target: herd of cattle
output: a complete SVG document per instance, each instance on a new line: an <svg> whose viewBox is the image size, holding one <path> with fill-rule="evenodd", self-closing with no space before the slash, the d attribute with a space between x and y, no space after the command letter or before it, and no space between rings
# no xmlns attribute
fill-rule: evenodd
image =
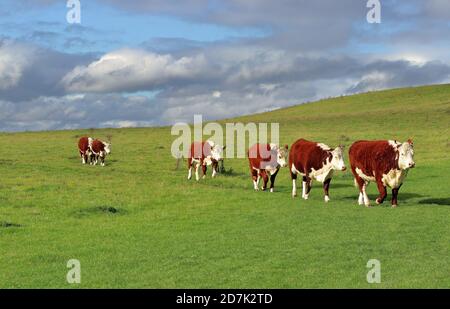
<svg viewBox="0 0 450 309"><path fill-rule="evenodd" d="M334 171L345 171L346 167L344 162L343 147L339 146L333 149L322 143L311 142L304 139L298 139L289 149L288 145L281 147L275 144L256 144L249 148L247 153L254 189L259 191L259 180L263 179L262 191L266 190L268 181L270 177L270 193L274 190L275 178L281 167L289 167L292 183L292 197L298 196L296 183L298 174L302 176L302 199L308 199L313 179L323 184L325 202L329 201L329 188ZM392 191L391 206L396 208L398 192L410 168L415 167L413 144L412 140L402 143L390 140L381 140L379 141L358 141L353 143L349 150L349 155L351 170L354 176L355 184L359 189L358 204L370 207L370 203L366 190L369 182L376 182L379 193L376 203L382 204L387 195L386 187L390 187ZM195 165L196 180L199 181L199 168L202 167L203 178L206 178L207 165L212 165L212 177L215 177L218 171L218 162L223 160L223 147L211 141L195 142L191 144L188 159L188 179L192 179L192 170Z"/></svg>
<svg viewBox="0 0 450 309"><path fill-rule="evenodd" d="M78 142L78 148L81 159L83 164L89 163L92 165L97 165L98 161L100 160L101 165L104 166L105 158L107 154L110 154L111 150L111 144L100 140L89 137L81 137Z"/></svg>
<svg viewBox="0 0 450 309"><path fill-rule="evenodd" d="M270 192L273 192L275 180L280 168L288 166L292 182L292 197L297 196L297 175L302 175L302 198L307 200L310 192L313 179L323 184L325 202L329 201L329 188L334 171L345 171L346 167L344 161L343 146L339 146L333 149L322 143L311 142L304 139L298 139L289 149L288 145L281 147L275 144L256 144L249 148L247 153L254 189L259 191L259 180L263 179L262 191L266 190L270 177ZM369 207L370 203L366 190L369 182L376 182L379 193L376 203L381 205L387 196L386 187L390 187L392 191L391 205L396 208L398 192L410 168L415 167L413 144L411 140L403 143L390 140L381 140L379 141L356 141L349 148L349 158L352 172L354 176L355 184L359 189L358 203ZM199 168L202 167L202 177L206 177L207 166L212 166L212 178L218 173L218 163L223 160L223 150L226 148L209 141L192 143L188 155L188 179L192 179L192 171L194 167L196 180L199 181ZM111 152L111 144L100 140L82 136L77 144L83 164L89 163L95 166L100 159L101 166L105 165L105 156Z"/></svg>

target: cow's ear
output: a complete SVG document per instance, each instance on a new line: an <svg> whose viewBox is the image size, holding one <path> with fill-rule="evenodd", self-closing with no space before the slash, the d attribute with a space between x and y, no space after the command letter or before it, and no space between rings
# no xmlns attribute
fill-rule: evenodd
<svg viewBox="0 0 450 309"><path fill-rule="evenodd" d="M225 150L226 148L226 146L223 146L222 149Z"/></svg>
<svg viewBox="0 0 450 309"><path fill-rule="evenodd" d="M410 144L413 145L413 141L412 138L410 138L406 141Z"/></svg>
<svg viewBox="0 0 450 309"><path fill-rule="evenodd" d="M289 148L289 147L286 143L284 147L287 151Z"/></svg>
<svg viewBox="0 0 450 309"><path fill-rule="evenodd" d="M340 148L343 150L345 149L345 145L340 144L339 147Z"/></svg>

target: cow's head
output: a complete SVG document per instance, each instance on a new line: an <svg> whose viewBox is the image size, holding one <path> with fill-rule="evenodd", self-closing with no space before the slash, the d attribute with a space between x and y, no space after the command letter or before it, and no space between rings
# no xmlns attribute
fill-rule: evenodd
<svg viewBox="0 0 450 309"><path fill-rule="evenodd" d="M111 143L109 143L103 142L104 148L104 150L106 154L110 154L111 152Z"/></svg>
<svg viewBox="0 0 450 309"><path fill-rule="evenodd" d="M209 141L208 142L211 146L211 158L216 161L222 161L223 159L223 151L226 147L227 146L223 146L213 143L215 142Z"/></svg>
<svg viewBox="0 0 450 309"><path fill-rule="evenodd" d="M345 161L344 163L343 149L344 147L340 145L340 146L331 151L332 157L331 161L332 167L335 170L345 171L346 170Z"/></svg>
<svg viewBox="0 0 450 309"><path fill-rule="evenodd" d="M277 164L281 167L286 167L287 165L288 148L288 144L283 147L282 148L275 144L270 144L270 147L272 151L276 151L276 156Z"/></svg>
<svg viewBox="0 0 450 309"><path fill-rule="evenodd" d="M408 141L401 144L398 148L398 162L399 168L403 170L415 167L414 156L413 144L412 140L409 139Z"/></svg>

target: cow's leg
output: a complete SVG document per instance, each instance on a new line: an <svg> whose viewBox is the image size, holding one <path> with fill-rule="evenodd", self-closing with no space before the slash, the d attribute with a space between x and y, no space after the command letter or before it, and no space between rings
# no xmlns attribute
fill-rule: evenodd
<svg viewBox="0 0 450 309"><path fill-rule="evenodd" d="M100 156L101 166L105 166L105 156L101 156L101 158Z"/></svg>
<svg viewBox="0 0 450 309"><path fill-rule="evenodd" d="M297 174L295 171L294 173L291 169L290 173L292 181L292 197L296 197L297 195L297 188L296 186Z"/></svg>
<svg viewBox="0 0 450 309"><path fill-rule="evenodd" d="M381 177L377 177L376 180L378 190L380 194L378 198L376 199L376 203L378 204L382 204L387 195L386 188L383 183L381 179Z"/></svg>
<svg viewBox="0 0 450 309"><path fill-rule="evenodd" d="M354 175L355 181L355 185L357 185L359 189L359 193L358 202L359 205L364 205L365 203L365 191L366 183L352 168L352 171Z"/></svg>
<svg viewBox="0 0 450 309"><path fill-rule="evenodd" d="M306 178L304 175L302 178L302 198L305 198L306 192Z"/></svg>
<svg viewBox="0 0 450 309"><path fill-rule="evenodd" d="M260 170L260 174L263 179L263 182L262 191L265 191L267 187L267 185L269 178L266 171L264 170Z"/></svg>
<svg viewBox="0 0 450 309"><path fill-rule="evenodd" d="M214 178L216 176L218 167L218 162L213 162L212 165L212 178Z"/></svg>
<svg viewBox="0 0 450 309"><path fill-rule="evenodd" d="M207 166L206 164L202 164L202 179L205 179L206 178Z"/></svg>
<svg viewBox="0 0 450 309"><path fill-rule="evenodd" d="M273 192L274 190L274 185L277 173L278 173L279 169L277 169L274 174L273 173L270 177L271 186L270 184L270 192Z"/></svg>
<svg viewBox="0 0 450 309"><path fill-rule="evenodd" d="M393 208L397 207L398 203L397 199L399 190L401 186L401 185L397 188L393 188L392 191L392 198L391 203Z"/></svg>
<svg viewBox="0 0 450 309"><path fill-rule="evenodd" d="M331 178L327 179L326 179L323 184L324 192L325 196L324 197L324 201L327 202L330 200L329 195L329 188L331 180Z"/></svg>
<svg viewBox="0 0 450 309"><path fill-rule="evenodd" d="M309 197L310 189L311 191L312 179L308 176L303 176L303 190L304 194L302 195L305 200L307 200Z"/></svg>
<svg viewBox="0 0 450 309"><path fill-rule="evenodd" d="M370 207L370 201L366 191L367 191L367 187L369 184L369 182L364 182L364 184L362 188L362 192L363 196L364 204L366 207Z"/></svg>
<svg viewBox="0 0 450 309"><path fill-rule="evenodd" d="M259 175L259 171L250 167L251 169L251 174L253 182L254 188L254 190L258 191L259 189L258 184L259 186L259 181L260 177Z"/></svg>
<svg viewBox="0 0 450 309"><path fill-rule="evenodd" d="M86 164L85 154L81 151L79 151L80 156L82 161L82 164Z"/></svg>
<svg viewBox="0 0 450 309"><path fill-rule="evenodd" d="M188 158L188 176L187 178L189 181L192 177L192 158Z"/></svg>
<svg viewBox="0 0 450 309"><path fill-rule="evenodd" d="M196 162L195 169L196 182L197 181L199 181L199 174L200 162Z"/></svg>

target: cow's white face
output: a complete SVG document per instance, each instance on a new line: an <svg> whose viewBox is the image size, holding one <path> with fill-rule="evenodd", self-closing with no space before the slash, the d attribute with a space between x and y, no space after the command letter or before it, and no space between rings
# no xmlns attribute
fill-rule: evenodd
<svg viewBox="0 0 450 309"><path fill-rule="evenodd" d="M223 160L223 151L225 148L225 146L221 146L216 144L215 145L211 147L211 156L213 160L219 161Z"/></svg>
<svg viewBox="0 0 450 309"><path fill-rule="evenodd" d="M336 148L331 152L332 154L332 159L331 161L332 167L334 170L338 170L345 171L346 169L343 153L343 148L344 147L340 146Z"/></svg>
<svg viewBox="0 0 450 309"><path fill-rule="evenodd" d="M104 149L106 154L110 154L111 152L111 144L109 143L105 143L104 141L103 145L104 143Z"/></svg>
<svg viewBox="0 0 450 309"><path fill-rule="evenodd" d="M281 167L286 167L287 165L288 148L287 144L284 148L281 148L277 147L277 162L280 166Z"/></svg>
<svg viewBox="0 0 450 309"><path fill-rule="evenodd" d="M408 141L401 144L398 149L398 164L400 169L404 170L415 167L414 157L414 153L412 141Z"/></svg>

